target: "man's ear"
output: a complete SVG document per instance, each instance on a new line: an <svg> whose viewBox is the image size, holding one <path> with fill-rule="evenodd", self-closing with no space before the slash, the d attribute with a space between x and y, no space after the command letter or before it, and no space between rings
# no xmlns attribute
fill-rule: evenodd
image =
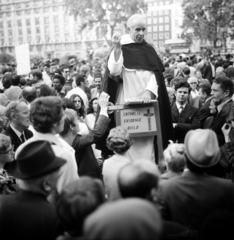
<svg viewBox="0 0 234 240"><path fill-rule="evenodd" d="M228 90L226 90L225 93L225 97L228 97L230 95L230 91Z"/></svg>
<svg viewBox="0 0 234 240"><path fill-rule="evenodd" d="M52 189L48 181L46 180L45 179L42 183L42 187L45 192L50 193Z"/></svg>

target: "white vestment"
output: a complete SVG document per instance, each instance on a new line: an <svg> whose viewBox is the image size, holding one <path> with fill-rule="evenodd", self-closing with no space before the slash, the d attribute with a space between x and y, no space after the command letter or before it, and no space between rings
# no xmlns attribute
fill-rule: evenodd
<svg viewBox="0 0 234 240"><path fill-rule="evenodd" d="M120 103L121 104L125 103L125 99L133 98L137 98L142 96L145 90L148 90L157 96L158 92L158 86L155 77L154 73L150 71L130 69L125 68L123 64L123 57L122 52L118 62L115 61L114 50L113 50L108 61L108 68L112 76L116 76L120 75L123 80L123 84L121 84L118 90L118 94L116 103ZM129 156L127 157L132 160L142 159L143 158L148 160L155 161L154 154L154 146L153 142L154 138L153 136L149 137L140 137L134 138L134 142L129 151L128 152ZM134 42L129 35L124 35L121 40L121 45L129 44Z"/></svg>

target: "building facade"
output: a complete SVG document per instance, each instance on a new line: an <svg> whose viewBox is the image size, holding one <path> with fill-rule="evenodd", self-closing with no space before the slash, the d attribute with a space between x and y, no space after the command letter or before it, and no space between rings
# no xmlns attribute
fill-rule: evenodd
<svg viewBox="0 0 234 240"><path fill-rule="evenodd" d="M66 7L63 0L0 0L0 51L14 55L14 47L18 45L28 43L30 47L30 55L40 55L46 58L61 57L67 54L71 55L71 54L75 55L79 58L87 59L87 52L89 47L102 47L104 41L96 39L95 31L89 30L87 29L81 32L79 22L79 18L76 19L72 16L66 13Z"/></svg>

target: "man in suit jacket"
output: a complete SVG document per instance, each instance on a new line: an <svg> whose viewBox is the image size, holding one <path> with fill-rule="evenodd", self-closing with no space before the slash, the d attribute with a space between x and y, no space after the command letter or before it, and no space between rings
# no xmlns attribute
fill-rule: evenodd
<svg viewBox="0 0 234 240"><path fill-rule="evenodd" d="M109 99L109 95L104 92L101 93L99 100L99 105L101 109L99 117L94 127L93 131L91 131L87 134L81 136L76 132L79 132L79 122L77 118L77 115L74 110L68 109L65 112L64 130L60 134L60 136L66 143L71 149L74 148L76 161L77 163L79 176L87 175L93 177L102 179L101 173L101 169L98 164L93 151L91 145L98 142L103 136L107 131L110 120L107 114L107 111Z"/></svg>
<svg viewBox="0 0 234 240"><path fill-rule="evenodd" d="M225 76L224 77L220 76L213 80L213 83L211 88L212 90L211 94L213 95L213 98L217 106L217 113L215 117L212 125L211 128L217 135L220 148L224 143L225 145L225 142L222 130L221 130L223 126L226 122L226 117L228 116L231 104L233 102L232 98L234 89L234 85L231 79Z"/></svg>
<svg viewBox="0 0 234 240"><path fill-rule="evenodd" d="M17 100L19 101L14 101L10 102L6 108L6 115L9 119L10 123L9 127L6 129L5 134L9 136L11 139L12 144L14 147L14 151L16 151L19 146L28 139L32 137L34 135L33 134L28 128L30 124L29 115L29 109L27 104L23 101Z"/></svg>
<svg viewBox="0 0 234 240"><path fill-rule="evenodd" d="M94 98L99 98L100 92L100 88L102 80L102 76L101 72L97 71L94 74L94 82L96 86L96 87L91 89L91 99Z"/></svg>
<svg viewBox="0 0 234 240"><path fill-rule="evenodd" d="M186 136L185 141L185 151L186 167L182 175L163 182L159 190L159 203L161 212L164 219L176 222L185 226L190 229L199 230L205 218L213 212L219 209L226 209L230 211L234 209L234 186L231 180L226 180L212 176L206 175L206 171L213 166L215 166L219 161L220 155L218 143L216 135L212 130L206 129L204 130L200 129L193 131L189 131Z"/></svg>
<svg viewBox="0 0 234 240"><path fill-rule="evenodd" d="M59 222L54 205L48 201L47 197L55 190L57 182L59 178L59 169L67 162L64 159L56 157L49 142L45 141L37 141L29 144L24 147L14 163L11 167L11 172L13 176L17 178L17 183L19 187L18 193L14 195L9 195L1 196L0 201L0 225L1 239L20 239L29 240L33 239L38 240L46 240L55 239L59 234ZM12 228L14 225L14 231Z"/></svg>
<svg viewBox="0 0 234 240"><path fill-rule="evenodd" d="M12 101L17 100L18 100L21 94L22 90L19 86L20 84L20 76L18 75L14 75L16 76L11 76L11 80L10 78L11 83L11 87L5 90L4 94L8 97L8 99Z"/></svg>
<svg viewBox="0 0 234 240"><path fill-rule="evenodd" d="M211 116L210 111L210 103L213 97L209 94L211 94L211 85L209 84L204 83L199 86L199 97L203 105L202 106L200 109L199 113L200 117L200 127L203 128L205 123L205 121L207 118L207 117Z"/></svg>
<svg viewBox="0 0 234 240"><path fill-rule="evenodd" d="M184 138L187 132L192 129L196 129L200 127L199 111L198 109L193 107L187 102L189 95L190 87L188 83L184 81L180 81L175 85L175 89L176 101L173 105L171 109L172 115L172 119L174 130L175 136L175 140L179 142L177 143L182 143L184 142Z"/></svg>

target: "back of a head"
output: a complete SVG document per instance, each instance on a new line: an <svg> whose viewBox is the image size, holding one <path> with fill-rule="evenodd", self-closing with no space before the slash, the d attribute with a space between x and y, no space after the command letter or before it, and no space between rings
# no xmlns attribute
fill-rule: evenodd
<svg viewBox="0 0 234 240"><path fill-rule="evenodd" d="M34 70L36 71L32 71L34 72L32 73L35 78L36 76L38 80L42 80L42 76L43 76L41 71L37 70Z"/></svg>
<svg viewBox="0 0 234 240"><path fill-rule="evenodd" d="M131 239L138 240L143 240L147 239L158 240L162 239L162 221L159 213L155 206L149 202L141 199L133 199L129 199L121 200L105 204L100 207L92 214L86 219L84 227L84 235L85 239L94 240L106 239L111 240L127 240Z"/></svg>
<svg viewBox="0 0 234 240"><path fill-rule="evenodd" d="M185 165L185 160L184 153L185 149L184 144L180 144L174 143L172 144L171 144L165 149L163 153L164 155L164 159L166 162L168 166L169 170L173 171L171 172L179 173L183 172Z"/></svg>
<svg viewBox="0 0 234 240"><path fill-rule="evenodd" d="M11 73L7 73L3 76L2 81L2 82L4 89L6 89L10 88L11 84L12 74Z"/></svg>
<svg viewBox="0 0 234 240"><path fill-rule="evenodd" d="M11 85L14 86L19 86L20 82L20 76L18 75L13 75L11 79Z"/></svg>
<svg viewBox="0 0 234 240"><path fill-rule="evenodd" d="M123 198L138 197L144 199L150 199L151 197L151 191L157 187L160 176L160 172L155 164L148 160L142 159L140 159L123 167L120 171L118 177L118 183L120 192Z"/></svg>
<svg viewBox="0 0 234 240"><path fill-rule="evenodd" d="M85 75L77 75L76 80L76 85L79 86L81 85L82 84L80 83L85 81Z"/></svg>
<svg viewBox="0 0 234 240"><path fill-rule="evenodd" d="M30 103L37 98L37 92L36 88L30 86L26 86L22 91L22 96L26 101Z"/></svg>
<svg viewBox="0 0 234 240"><path fill-rule="evenodd" d="M60 122L63 116L63 111L65 108L65 106L63 102L60 98L52 96L47 96L49 97L44 97L38 98L34 101L31 103L30 112L30 120L35 130L42 133L49 133L54 126L54 124Z"/></svg>
<svg viewBox="0 0 234 240"><path fill-rule="evenodd" d="M45 84L43 84L40 86L40 90L39 97L53 96L51 95L53 95L51 90L49 86Z"/></svg>
<svg viewBox="0 0 234 240"><path fill-rule="evenodd" d="M84 219L102 204L105 200L105 193L102 182L100 180L89 177L81 177L80 179L69 184L65 188L58 197L56 206L57 208L57 212L61 222L65 228L65 230L75 237L81 235Z"/></svg>
<svg viewBox="0 0 234 240"><path fill-rule="evenodd" d="M234 89L234 85L233 81L229 78L225 76L218 76L220 77L216 77L213 81L213 83L220 84L221 89L225 92L225 91L229 91L229 96L231 97L233 95Z"/></svg>

